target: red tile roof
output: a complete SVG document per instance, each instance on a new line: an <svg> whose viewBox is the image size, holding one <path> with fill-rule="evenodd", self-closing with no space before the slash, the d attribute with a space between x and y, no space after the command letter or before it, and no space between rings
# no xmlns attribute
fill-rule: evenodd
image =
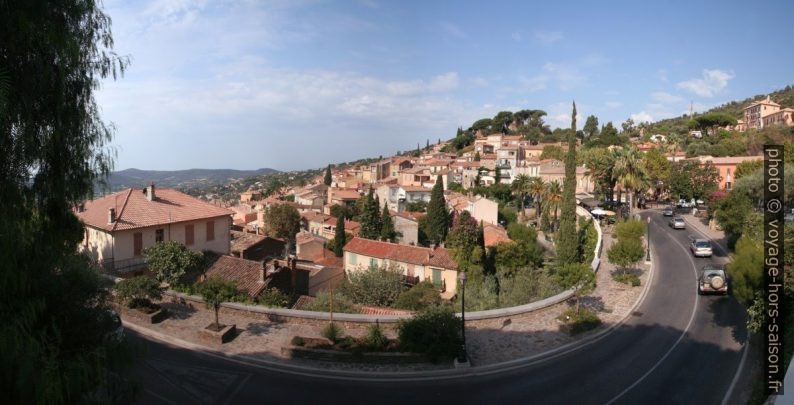
<svg viewBox="0 0 794 405"><path fill-rule="evenodd" d="M264 290L266 283L260 281L261 274L263 267L260 262L238 258L232 256L222 255L205 255L210 264L205 273L206 277L219 277L225 280L235 282L238 290L247 294L253 298L257 296Z"/></svg>
<svg viewBox="0 0 794 405"><path fill-rule="evenodd" d="M489 224L485 224L483 231L484 241L485 247L493 246L499 243L506 242L512 242L504 228L495 225Z"/></svg>
<svg viewBox="0 0 794 405"><path fill-rule="evenodd" d="M129 188L85 203L83 211L75 214L88 225L109 231L125 230L174 223L234 215L233 211L210 204L175 190L169 189L155 189L155 197L154 201L148 201L142 189L135 189ZM116 214L116 222L108 223L108 208L115 208Z"/></svg>
<svg viewBox="0 0 794 405"><path fill-rule="evenodd" d="M359 228L360 227L360 223L356 221L349 220L345 220L345 229L348 230L354 230ZM337 218L333 217L329 218L324 223L335 227L337 223Z"/></svg>
<svg viewBox="0 0 794 405"><path fill-rule="evenodd" d="M457 269L457 264L451 257L446 249L439 247L434 250L425 247L409 246L354 237L352 240L345 245L344 250L348 252L359 254L366 256L392 260L405 263L442 267L448 269Z"/></svg>

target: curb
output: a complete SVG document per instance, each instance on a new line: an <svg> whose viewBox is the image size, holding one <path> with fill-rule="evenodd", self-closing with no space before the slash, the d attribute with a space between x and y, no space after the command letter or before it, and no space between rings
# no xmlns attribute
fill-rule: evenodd
<svg viewBox="0 0 794 405"><path fill-rule="evenodd" d="M588 336L553 349L527 357L487 365L465 368L411 372L373 372L332 370L314 367L291 364L286 362L266 360L244 355L227 354L205 346L169 336L146 327L123 321L125 326L143 335L205 355L253 367L261 368L276 372L326 379L367 381L371 382L448 380L505 373L550 361L598 342L609 335L625 323L644 301L655 277L655 266L656 260L652 260L648 279L639 297L623 319ZM652 259L656 253L651 249Z"/></svg>

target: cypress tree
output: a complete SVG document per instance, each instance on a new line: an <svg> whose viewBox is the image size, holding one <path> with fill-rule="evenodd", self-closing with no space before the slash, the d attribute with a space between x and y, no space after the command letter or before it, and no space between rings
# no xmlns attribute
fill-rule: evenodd
<svg viewBox="0 0 794 405"><path fill-rule="evenodd" d="M363 238L377 240L380 236L380 215L378 209L377 203L374 197L372 188L371 187L368 193L364 198L364 201L360 216L361 220L361 223L359 236Z"/></svg>
<svg viewBox="0 0 794 405"><path fill-rule="evenodd" d="M557 237L557 262L560 266L578 262L578 239L576 231L575 195L576 179L576 140L575 136L576 132L576 107L574 101L573 105L571 130L568 136L568 150L565 161L565 179L563 187L563 193L561 205L561 218L559 231Z"/></svg>
<svg viewBox="0 0 794 405"><path fill-rule="evenodd" d="M344 215L341 211L337 218L337 223L335 231L334 240L334 253L336 257L343 257L343 248L345 244L346 240L345 227L345 219Z"/></svg>
<svg viewBox="0 0 794 405"><path fill-rule="evenodd" d="M396 235L396 233L392 219L388 209L387 205L384 205L381 215L381 239L390 242L394 242Z"/></svg>
<svg viewBox="0 0 794 405"><path fill-rule="evenodd" d="M326 169L324 179L324 183L326 186L330 186L332 183L332 177L331 168L330 164L329 164Z"/></svg>
<svg viewBox="0 0 794 405"><path fill-rule="evenodd" d="M443 192L444 190L441 175L438 174L436 182L432 190L430 201L428 205L426 218L425 222L426 228L425 232L429 243L437 244L444 241L448 230L449 213L448 213Z"/></svg>

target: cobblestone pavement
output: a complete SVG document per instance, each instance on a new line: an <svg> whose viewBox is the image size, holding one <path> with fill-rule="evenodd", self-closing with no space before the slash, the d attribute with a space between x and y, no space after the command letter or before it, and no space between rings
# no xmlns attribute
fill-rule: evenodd
<svg viewBox="0 0 794 405"><path fill-rule="evenodd" d="M601 328L573 337L560 329L561 324L557 319L571 303L562 303L526 314L490 321L478 321L476 326L467 326L467 346L472 365L486 365L535 355L588 336L625 318L639 297L644 285L648 282L649 266L643 264L640 269L641 286L633 287L613 281L610 275L616 268L606 260L606 250L615 242L610 232L604 231L601 267L597 274L597 287L591 295L586 298L585 305L597 310L603 324ZM449 368L450 364L390 365L380 365L339 363L286 358L281 355L281 347L288 345L293 336L320 337L320 329L309 325L272 322L266 319L221 309L220 320L221 324L235 324L240 332L233 340L222 345L214 345L209 348L230 354L243 355L274 361L288 361L292 364L305 365L337 370L380 371L410 371ZM171 314L166 320L154 325L137 324L175 338L199 344L196 331L213 322L214 313L201 305L172 303L169 298L160 304ZM126 318L124 322L136 322ZM354 336L362 332L351 332Z"/></svg>

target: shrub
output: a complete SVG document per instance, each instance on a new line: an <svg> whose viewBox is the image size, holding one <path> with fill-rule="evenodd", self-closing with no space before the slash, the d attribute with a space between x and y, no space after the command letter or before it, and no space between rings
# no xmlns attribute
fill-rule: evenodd
<svg viewBox="0 0 794 405"><path fill-rule="evenodd" d="M256 303L268 307L279 307L283 308L289 306L290 298L280 290L277 288L266 288L256 299Z"/></svg>
<svg viewBox="0 0 794 405"><path fill-rule="evenodd" d="M629 219L631 220L621 221L615 225L615 235L621 240L640 240L645 234L645 223L642 221L634 219Z"/></svg>
<svg viewBox="0 0 794 405"><path fill-rule="evenodd" d="M388 339L383 333L379 325L375 324L376 325L371 325L368 329L367 334L364 338L364 343L370 350L377 351L383 350L388 344Z"/></svg>
<svg viewBox="0 0 794 405"><path fill-rule="evenodd" d="M342 283L339 287L340 292L349 297L355 303L363 305L386 307L390 306L394 303L405 288L401 274L393 268L381 268L372 266L363 271L353 272L349 275L348 282Z"/></svg>
<svg viewBox="0 0 794 405"><path fill-rule="evenodd" d="M523 224L516 223L512 223L508 225L507 230L509 238L515 241L537 241L537 231L533 228Z"/></svg>
<svg viewBox="0 0 794 405"><path fill-rule="evenodd" d="M441 303L441 297L439 292L431 282L425 280L406 291L402 292L394 303L394 307L402 309L413 310L421 310L431 306L437 305Z"/></svg>
<svg viewBox="0 0 794 405"><path fill-rule="evenodd" d="M301 309L308 311L325 312L330 312L330 306L331 298L328 292L323 291L323 292L318 293L314 300L313 300L306 305ZM353 308L353 305L349 298L338 291L334 293L333 300L333 313L354 313L358 312Z"/></svg>
<svg viewBox="0 0 794 405"><path fill-rule="evenodd" d="M461 320L455 316L451 308L442 306L429 308L417 314L411 318L400 322L398 328L400 344L403 349L412 352L426 354L434 362L440 358L452 358L458 354L462 343L460 334Z"/></svg>
<svg viewBox="0 0 794 405"><path fill-rule="evenodd" d="M153 306L151 300L160 299L162 295L159 282L150 276L141 276L120 281L115 287L118 299L130 308L144 308Z"/></svg>
<svg viewBox="0 0 794 405"><path fill-rule="evenodd" d="M614 272L612 275L613 280L625 284L633 286L638 286L642 283L639 278L636 274L623 272Z"/></svg>
<svg viewBox="0 0 794 405"><path fill-rule="evenodd" d="M581 333L598 327L601 323L601 321L593 310L585 308L577 311L574 307L566 311L558 318L568 326L570 335L573 335Z"/></svg>
<svg viewBox="0 0 794 405"><path fill-rule="evenodd" d="M513 277L499 277L499 307L508 307L526 304L541 299L549 297L562 291L560 286L548 272L546 269L522 269L516 273Z"/></svg>
<svg viewBox="0 0 794 405"><path fill-rule="evenodd" d="M216 277L211 277L195 286L197 290L204 300L207 308L211 308L214 310L215 318L214 326L220 327L218 316L220 305L224 302L232 301L238 294L235 283Z"/></svg>
<svg viewBox="0 0 794 405"><path fill-rule="evenodd" d="M291 345L296 346L304 346L305 342L303 338L299 336L294 336L291 341Z"/></svg>
<svg viewBox="0 0 794 405"><path fill-rule="evenodd" d="M626 268L639 262L645 257L645 249L639 239L625 239L621 238L607 251L607 255L609 262L618 266L621 268Z"/></svg>
<svg viewBox="0 0 794 405"><path fill-rule="evenodd" d="M335 343L340 339L343 333L342 328L335 323L331 322L327 326L323 328L322 333L321 331L322 336Z"/></svg>
<svg viewBox="0 0 794 405"><path fill-rule="evenodd" d="M200 252L194 252L179 242L173 241L167 241L154 244L142 251L147 260L147 265L157 280L168 283L170 285L177 284L180 278L184 275L199 269L203 262L203 254Z"/></svg>

